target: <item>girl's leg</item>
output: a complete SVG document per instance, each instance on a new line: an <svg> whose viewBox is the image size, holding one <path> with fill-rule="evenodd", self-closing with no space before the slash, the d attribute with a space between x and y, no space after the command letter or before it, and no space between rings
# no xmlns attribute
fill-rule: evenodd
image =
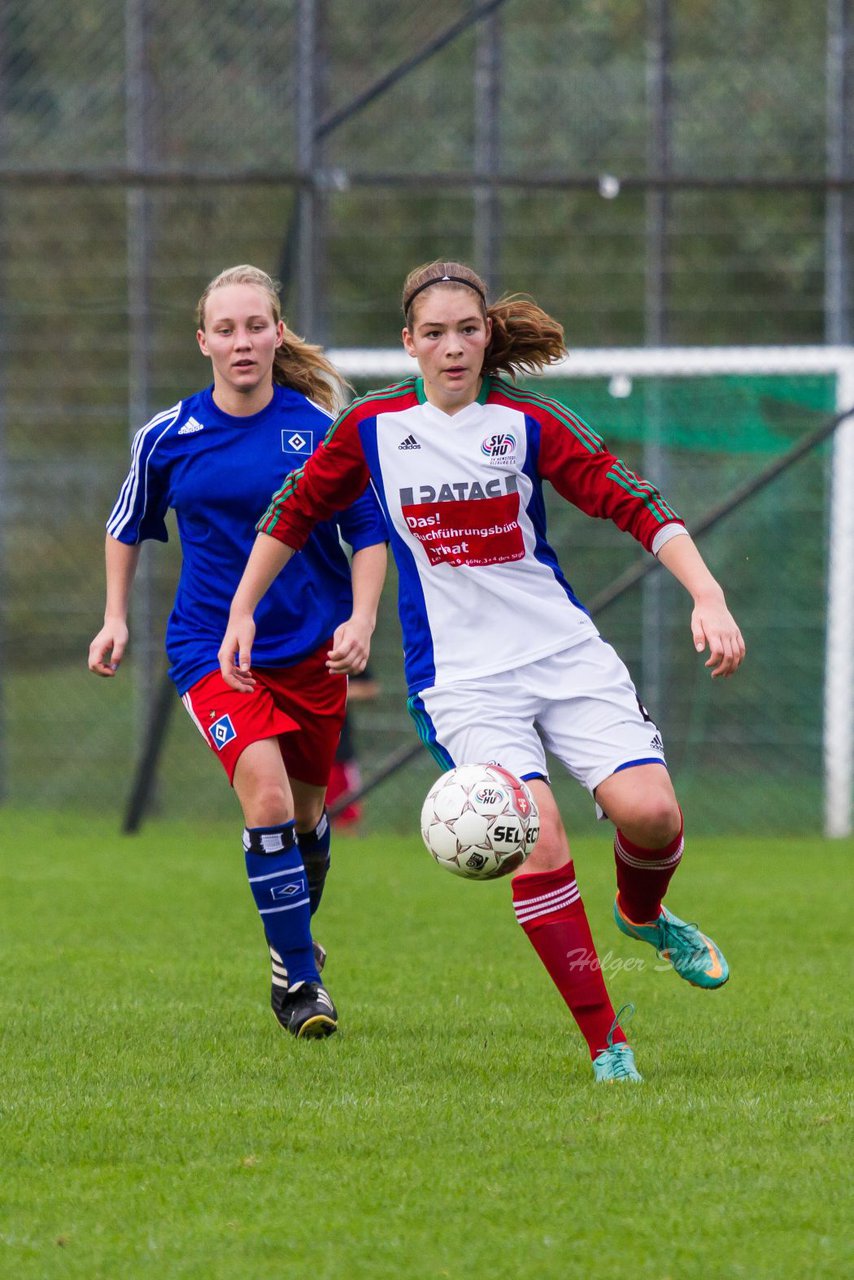
<svg viewBox="0 0 854 1280"><path fill-rule="evenodd" d="M429 689L410 699L408 704L422 741L431 745L435 759L446 768L459 761L494 760L528 782L538 804L541 834L530 856L512 882L513 907L518 921L578 1025L595 1060L604 1051L616 1057L625 1037L617 1024L576 881L567 838L552 791L545 778L545 750L534 723L543 700L538 689L529 692L518 672L507 672L494 678ZM633 1065L631 1070L607 1076L597 1078L639 1079ZM546 686L554 685L548 674L542 678ZM631 1057L627 1047L623 1058Z"/></svg>
<svg viewBox="0 0 854 1280"><path fill-rule="evenodd" d="M302 782L295 778L291 780L297 837L307 875L311 914L315 913L319 906L330 864L331 826L325 806L326 788Z"/></svg>
<svg viewBox="0 0 854 1280"><path fill-rule="evenodd" d="M239 756L232 781L243 809L245 824L243 841L248 878L273 958L273 1009L282 1024L295 1035L309 1037L328 1035L337 1028L337 1016L331 1001L320 984L311 935L308 879L296 838L293 794L276 737L253 741Z"/></svg>
<svg viewBox="0 0 854 1280"><path fill-rule="evenodd" d="M694 925L682 921L662 906L662 900L681 859L684 845L682 817L668 773L661 765L651 764L622 769L604 780L595 791L597 803L616 826L615 851L618 889L614 912L617 925L624 934L651 943L691 985L712 989L724 985L729 975L727 963L717 944Z"/></svg>
<svg viewBox="0 0 854 1280"><path fill-rule="evenodd" d="M637 923L658 918L663 898L682 857L683 845L681 812L666 768L658 764L646 764L620 770L603 781L595 790L596 801L616 828L615 853L619 905L627 918Z"/></svg>
<svg viewBox="0 0 854 1280"><path fill-rule="evenodd" d="M294 794L282 758L277 737L267 737L249 744L238 758L233 777L233 787L243 810L244 822L247 828L277 825L294 821Z"/></svg>
<svg viewBox="0 0 854 1280"><path fill-rule="evenodd" d="M540 819L540 837L528 860L512 881L513 902L517 919L576 1021L594 1058L611 1044L625 1043L625 1035L616 1023L615 1011L608 995L586 914L577 885L567 837L551 788L543 779L532 779L527 782L538 804Z"/></svg>

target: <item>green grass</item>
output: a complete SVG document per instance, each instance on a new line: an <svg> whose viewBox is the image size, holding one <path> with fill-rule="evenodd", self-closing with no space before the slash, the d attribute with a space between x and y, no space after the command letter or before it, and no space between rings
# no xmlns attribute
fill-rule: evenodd
<svg viewBox="0 0 854 1280"><path fill-rule="evenodd" d="M562 1280L839 1277L849 1269L846 1137L850 1052L843 1047L850 946L843 894L854 841L694 841L671 896L675 911L701 921L724 945L734 976L720 993L694 991L609 924L613 872L606 833L576 843L576 863L613 997L638 1005L630 1031L644 1086L595 1087L582 1042L510 912L508 886L463 884L433 867L416 838L339 839L318 933L331 952L326 976L341 1013L341 1034L321 1043L285 1039L267 1008L267 965L242 866L238 823L201 827L158 822L125 839L113 818L96 820L0 810L4 926L0 1090L0 1276L31 1278L252 1280L256 1278Z"/></svg>

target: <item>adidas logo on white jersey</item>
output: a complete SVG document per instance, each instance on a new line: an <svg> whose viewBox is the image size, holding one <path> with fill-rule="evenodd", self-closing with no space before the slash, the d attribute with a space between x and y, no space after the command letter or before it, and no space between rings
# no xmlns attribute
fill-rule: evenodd
<svg viewBox="0 0 854 1280"><path fill-rule="evenodd" d="M184 425L177 432L178 435L191 434L200 431L204 429L204 425L196 420L191 416Z"/></svg>
<svg viewBox="0 0 854 1280"><path fill-rule="evenodd" d="M421 446L415 439L411 434L398 445L398 450L420 450Z"/></svg>

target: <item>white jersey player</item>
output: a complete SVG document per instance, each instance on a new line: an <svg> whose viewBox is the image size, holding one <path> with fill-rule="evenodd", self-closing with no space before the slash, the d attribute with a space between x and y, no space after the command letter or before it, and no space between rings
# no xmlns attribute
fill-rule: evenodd
<svg viewBox="0 0 854 1280"><path fill-rule="evenodd" d="M420 375L356 401L334 423L320 449L273 497L234 600L220 655L223 677L235 688L249 688L254 609L283 564L303 545L313 526L372 485L386 515L397 568L410 709L420 736L442 766L494 760L526 780L536 796L541 818L541 839L512 883L515 913L573 1014L590 1048L596 1080L640 1080L606 991L574 875L567 837L548 782L545 751L550 750L594 797L600 813L614 822L617 883L614 920L623 933L652 943L692 985L714 989L728 979L726 961L712 940L662 907L662 898L683 853L682 815L668 774L660 732L642 707L626 668L577 600L547 539L543 481L590 516L609 518L659 558L693 596L692 638L714 676L730 676L744 657L744 641L717 585L681 521L654 486L631 472L581 419L553 400L516 388L513 377L563 357L563 329L530 300L513 297L488 305L484 282L465 264L435 261L410 273L403 290L404 348L418 363Z"/></svg>

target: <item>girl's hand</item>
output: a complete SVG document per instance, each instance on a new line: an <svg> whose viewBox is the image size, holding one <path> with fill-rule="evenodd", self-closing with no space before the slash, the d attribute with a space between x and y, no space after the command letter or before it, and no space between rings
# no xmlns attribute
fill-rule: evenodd
<svg viewBox="0 0 854 1280"><path fill-rule="evenodd" d="M708 644L710 655L704 666L711 669L712 678L730 676L736 672L745 656L745 644L739 628L722 599L709 601L697 601L692 613L691 626L695 649L702 653Z"/></svg>
<svg viewBox="0 0 854 1280"><path fill-rule="evenodd" d="M116 675L124 654L128 642L129 634L127 624L119 620L107 620L89 646L88 667L90 671L104 677L112 677Z"/></svg>
<svg viewBox="0 0 854 1280"><path fill-rule="evenodd" d="M332 647L327 655L327 667L331 673L353 675L361 673L367 664L370 651L370 640L373 628L366 622L352 617L337 628L333 636Z"/></svg>
<svg viewBox="0 0 854 1280"><path fill-rule="evenodd" d="M254 689L256 682L251 673L251 652L256 630L253 616L249 614L230 618L218 655L221 673L226 683L235 690L248 693Z"/></svg>

